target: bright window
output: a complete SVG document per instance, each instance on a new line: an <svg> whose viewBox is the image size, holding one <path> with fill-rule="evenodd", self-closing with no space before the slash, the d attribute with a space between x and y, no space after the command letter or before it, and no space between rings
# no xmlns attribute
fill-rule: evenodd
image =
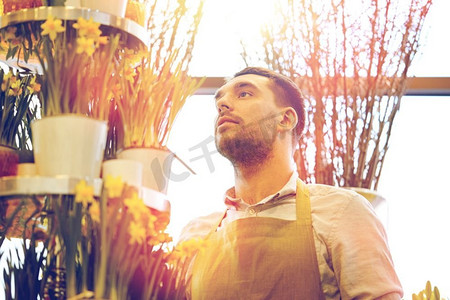
<svg viewBox="0 0 450 300"><path fill-rule="evenodd" d="M397 116L391 138L391 146L387 155L378 191L386 198L386 204L379 207L377 212L387 229L391 250L396 268L405 291L405 299L410 299L411 294L424 288L427 280L438 286L444 296L450 296L450 284L448 280L450 239L448 232L448 213L450 209L450 195L446 189L450 181L448 170L450 170L450 119L447 115L450 111L450 97L404 97L401 109ZM169 230L176 240L184 224L196 217L225 209L222 200L224 191L233 185L233 170L229 162L217 153L213 140L213 124L215 116L213 96L194 96L189 99L182 111L174 127L169 143L169 148L182 158L198 174L188 176L182 180L177 179L170 181L168 196L173 206ZM180 163L174 162L173 174L181 174L188 171Z"/></svg>
<svg viewBox="0 0 450 300"><path fill-rule="evenodd" d="M390 147L379 186L379 191L387 200L387 205L379 207L378 212L387 228L390 246L398 274L403 285L406 299L411 299L411 294L423 289L427 280L439 287L443 296L450 297L450 283L448 279L450 239L448 232L448 216L450 209L450 197L445 187L450 183L450 155L450 117L450 97L423 96L419 97L404 97L401 109L394 124ZM169 198L172 204L172 217L169 229L176 240L184 224L196 217L224 209L222 198L224 191L233 185L233 170L229 162L217 153L212 137L215 112L212 95L191 97L177 119L168 146L196 171L197 175L190 175L183 180L172 180L169 184ZM239 39L242 35L257 36L258 26L265 18L257 15L249 7L263 7L270 1L231 1L206 1L203 23L198 36L191 72L193 76L230 76L245 66L239 55L240 49ZM450 2L446 0L435 0L431 9L422 41L423 45L409 74L416 76L450 76L450 41L447 37L450 23L447 13L450 9ZM188 172L181 164L174 162L173 174ZM261 15L267 14L266 10L262 9ZM244 2L248 7L242 8Z"/></svg>
<svg viewBox="0 0 450 300"><path fill-rule="evenodd" d="M205 10L196 41L190 73L195 76L230 76L245 66L240 56L241 47L240 42L241 38L258 44L259 26L272 19L271 8L275 1L271 0L232 0L224 1L212 0L205 3ZM450 40L448 36L448 28L450 28L450 19L448 15L450 8L450 0L434 0L427 19L422 37L423 47L416 56L410 74L416 76L450 76L450 60L448 56L450 52Z"/></svg>

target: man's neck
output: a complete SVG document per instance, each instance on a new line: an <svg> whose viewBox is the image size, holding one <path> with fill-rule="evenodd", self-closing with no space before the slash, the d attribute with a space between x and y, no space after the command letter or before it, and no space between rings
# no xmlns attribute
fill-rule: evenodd
<svg viewBox="0 0 450 300"><path fill-rule="evenodd" d="M235 167L235 189L236 197L243 199L243 201L249 204L253 204L257 203L268 196L276 193L288 182L294 171L291 161L284 158L278 159L275 157L270 157L263 163L257 166L245 167Z"/></svg>

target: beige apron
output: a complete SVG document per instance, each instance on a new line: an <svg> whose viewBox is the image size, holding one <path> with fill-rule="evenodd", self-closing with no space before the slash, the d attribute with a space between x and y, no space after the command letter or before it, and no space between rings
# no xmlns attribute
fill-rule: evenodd
<svg viewBox="0 0 450 300"><path fill-rule="evenodd" d="M303 299L307 300L324 299L320 283L320 277L314 243L311 216L309 193L306 186L302 181L298 179L296 201L297 221L291 221L265 217L256 217L241 219L232 222L217 232L215 227L208 237L208 245L206 250L199 253L195 260L191 281L191 299L244 299L248 300L261 299Z"/></svg>

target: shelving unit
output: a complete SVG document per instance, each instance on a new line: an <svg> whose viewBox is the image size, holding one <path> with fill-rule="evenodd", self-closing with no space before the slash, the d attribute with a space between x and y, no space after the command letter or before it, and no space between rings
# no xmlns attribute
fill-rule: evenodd
<svg viewBox="0 0 450 300"><path fill-rule="evenodd" d="M46 20L49 16L64 20L76 20L81 17L85 19L90 19L102 25L102 30L106 30L111 33L116 32L126 33L126 43L129 47L141 44L148 46L149 42L149 38L145 28L133 21L96 10L92 10L87 8L80 8L57 6L50 7L43 7L19 10L19 11L9 13L0 17L0 28L3 28L12 25L22 24L27 22L42 21Z"/></svg>
<svg viewBox="0 0 450 300"><path fill-rule="evenodd" d="M32 22L41 22L46 20L50 16L67 21L76 21L78 18L91 19L95 22L100 23L102 32L106 35L120 33L123 44L130 48L148 47L149 43L149 36L145 28L131 20L88 8L81 8L58 6L44 7L24 9L6 14L0 17L0 29L10 26L26 24ZM58 177L44 177L36 176L24 177L18 176L16 177L0 177L0 201L6 201L9 199L16 199L21 196L42 195L74 195L76 185L82 178ZM170 212L170 204L165 195L161 193L145 188L139 188L138 192L148 207L164 212ZM98 197L101 193L102 185L102 181L99 177L94 179L85 179L88 185L94 186L94 195ZM0 55L0 61L17 68L17 59L11 59L7 61ZM37 62L30 59L28 66L32 65L35 70ZM27 66L26 62L20 61L20 66Z"/></svg>

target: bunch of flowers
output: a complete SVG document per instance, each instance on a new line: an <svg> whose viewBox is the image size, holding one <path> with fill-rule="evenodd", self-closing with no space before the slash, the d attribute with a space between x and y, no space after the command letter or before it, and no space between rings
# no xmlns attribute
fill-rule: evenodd
<svg viewBox="0 0 450 300"><path fill-rule="evenodd" d="M181 299L184 295L184 281L180 280L186 270L186 263L189 259L202 245L202 241L190 242L190 244L182 244L174 250L170 244L172 240L165 230L169 220L168 214L154 210L146 206L142 199L138 197L136 188L124 184L120 177L106 176L104 183L104 189L99 202L93 199L93 188L82 181L77 185L75 202L80 203L86 213L86 225L90 226L91 230L88 236L92 243L94 259L93 268L93 292L96 298L125 299L131 295L133 299L175 299L174 295ZM89 266L84 265L84 273L88 274ZM143 284L137 286L138 281Z"/></svg>
<svg viewBox="0 0 450 300"><path fill-rule="evenodd" d="M119 44L119 35L112 37L102 36L99 23L81 18L75 23L65 20L66 27L63 26L63 21L50 16L41 26L41 37L33 50L40 63L44 75L42 85L42 105L43 115L55 115L65 113L75 113L87 115L102 120L107 119L109 110L108 87L114 70L115 54Z"/></svg>
<svg viewBox="0 0 450 300"><path fill-rule="evenodd" d="M188 1L184 0L170 0L168 1L154 1L148 4L145 25L149 34L149 47L143 50L135 51L125 49L120 55L120 71L113 77L117 84L111 85L115 104L111 114L109 139L107 152L109 156L114 157L116 150L121 148L144 147L165 149L170 130L176 116L186 100L202 84L187 75L195 39L202 15L203 7L203 0Z"/></svg>
<svg viewBox="0 0 450 300"><path fill-rule="evenodd" d="M28 74L14 74L13 69L9 69L6 73L4 69L0 68L0 80L1 84L0 97L0 144L5 145L19 149L27 149L31 146L29 140L31 135L29 129L29 123L36 118L37 106L37 101L33 101L33 96L39 93L41 88L40 84L36 82L36 76Z"/></svg>
<svg viewBox="0 0 450 300"><path fill-rule="evenodd" d="M23 238L23 249L16 249L17 255L10 255L5 273L7 277L6 299L14 299L13 295L20 295L30 299L65 298L81 299L93 297L99 299L183 299L185 292L185 274L191 257L204 248L204 241L199 239L184 242L173 248L170 236L165 231L169 218L168 214L147 207L137 194L136 188L124 184L120 177L107 176L104 181L103 188L100 198L96 198L94 188L82 179L75 187L75 196L65 195L56 195L45 197L44 204L36 198L36 209L24 223L31 228ZM31 208L30 203L24 200L21 209ZM6 229L0 241L0 246L4 241L9 229ZM31 244L28 240L31 233ZM46 228L43 232L42 225Z"/></svg>
<svg viewBox="0 0 450 300"><path fill-rule="evenodd" d="M189 96L202 84L203 80L197 80L187 75L186 71L182 69L182 64L175 61L177 54L173 54L165 59L160 69L156 69L156 64L153 60L150 53L141 51L134 54L132 50L125 50L121 59L119 68L122 72L115 77L117 81L115 98L122 121L124 133L123 143L125 147L143 147L164 148L167 142L168 136L176 116Z"/></svg>
<svg viewBox="0 0 450 300"><path fill-rule="evenodd" d="M119 45L120 34L110 37L102 35L99 23L89 20L80 17L76 22L68 20L64 21L50 15L44 23L34 22L9 26L1 31L0 51L6 52L6 59L17 59L16 68L43 74L39 78L42 115L46 116L70 113L82 114L103 120L107 119L110 105L108 88L111 84L111 76L115 71L115 55ZM31 61L31 64L24 64Z"/></svg>

